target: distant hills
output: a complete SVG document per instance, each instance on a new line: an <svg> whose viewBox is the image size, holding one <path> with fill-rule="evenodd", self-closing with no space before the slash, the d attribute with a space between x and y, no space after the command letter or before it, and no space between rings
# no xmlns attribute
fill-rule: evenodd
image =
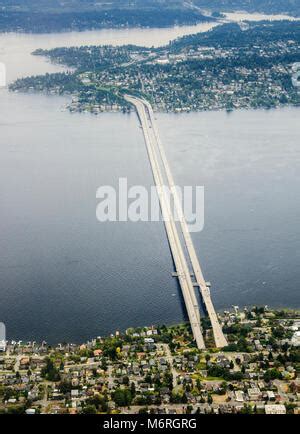
<svg viewBox="0 0 300 434"><path fill-rule="evenodd" d="M43 33L75 30L79 31L84 30L106 28L139 27L167 27L175 25L192 25L200 22L214 20L219 16L216 12L226 12L242 10L250 12L261 12L271 14L289 14L295 16L300 16L300 0L62 0L0 0L0 32L15 31L22 32ZM213 17L209 16L213 12Z"/></svg>
<svg viewBox="0 0 300 434"><path fill-rule="evenodd" d="M13 31L39 33L66 31L75 30L80 31L92 29L132 27L167 27L175 25L191 25L206 21L210 21L215 19L203 15L199 9L192 7L181 0L111 0L107 1L99 0L66 0L62 2L58 0L0 0L0 32Z"/></svg>

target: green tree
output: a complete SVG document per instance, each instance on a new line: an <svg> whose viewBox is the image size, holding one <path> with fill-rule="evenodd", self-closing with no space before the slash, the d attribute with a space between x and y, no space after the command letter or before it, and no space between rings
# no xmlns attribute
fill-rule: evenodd
<svg viewBox="0 0 300 434"><path fill-rule="evenodd" d="M136 389L135 384L133 381L131 384L130 390L132 398L133 400L136 395Z"/></svg>
<svg viewBox="0 0 300 434"><path fill-rule="evenodd" d="M131 391L127 388L123 389L119 388L115 391L113 399L117 405L117 406L122 407L131 405L132 399Z"/></svg>
<svg viewBox="0 0 300 434"><path fill-rule="evenodd" d="M54 365L53 361L49 358L47 358L46 361L46 366L42 368L41 372L41 376L49 381L51 381L55 382L60 380L60 376L59 371Z"/></svg>
<svg viewBox="0 0 300 434"><path fill-rule="evenodd" d="M271 380L280 379L282 378L280 371L279 371L275 368L271 369L268 369L264 374L264 379L266 382L270 382Z"/></svg>
<svg viewBox="0 0 300 434"><path fill-rule="evenodd" d="M97 411L95 406L93 405L88 405L84 407L82 411L83 414L97 414Z"/></svg>

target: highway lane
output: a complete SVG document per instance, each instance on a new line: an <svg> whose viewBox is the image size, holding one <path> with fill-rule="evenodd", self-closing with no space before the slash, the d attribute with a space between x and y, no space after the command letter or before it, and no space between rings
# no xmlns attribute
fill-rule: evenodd
<svg viewBox="0 0 300 434"><path fill-rule="evenodd" d="M164 170L168 185L173 194L174 203L177 215L179 217L181 230L197 285L198 285L202 298L211 322L215 341L216 347L221 348L228 344L223 332L211 299L210 289L208 288L202 272L201 268L191 237L185 217L183 213L182 206L176 188L172 173L169 166L164 149L162 145L156 124L151 104L147 101L143 99L135 97L127 97L129 101L136 106L140 118L143 117L142 128L147 130L148 139L153 153L155 156L155 163L160 175L160 182L163 186L163 179L161 173L159 160L161 161ZM198 304L194 289L189 288L190 298L195 310L200 310L196 307ZM181 251L184 257L181 262L184 268L188 265L181 246ZM191 281L189 271L189 280ZM180 241L178 236L178 240L181 245ZM177 233L176 225L175 230Z"/></svg>

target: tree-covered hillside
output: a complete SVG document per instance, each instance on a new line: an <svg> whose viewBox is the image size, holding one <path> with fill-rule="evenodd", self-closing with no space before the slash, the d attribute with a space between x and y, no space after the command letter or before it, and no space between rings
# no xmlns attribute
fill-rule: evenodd
<svg viewBox="0 0 300 434"><path fill-rule="evenodd" d="M288 21L274 22L250 22L240 26L234 23L221 25L208 32L182 37L164 47L154 48L137 47L132 45L122 46L102 46L62 47L49 50L36 50L34 54L48 57L52 61L72 67L72 72L25 78L18 80L10 86L11 90L22 91L37 91L72 94L74 98L70 107L70 111L89 111L97 113L108 110L127 110L127 106L122 98L123 93L142 95L150 100L157 110L178 112L183 111L206 110L264 108L273 108L289 105L299 106L300 100L299 87L295 73L300 63L300 22Z"/></svg>
<svg viewBox="0 0 300 434"><path fill-rule="evenodd" d="M251 12L261 12L271 14L280 14L284 13L296 16L300 16L300 0L193 0L193 4L198 5L196 6L214 10L219 11L236 11L241 10Z"/></svg>
<svg viewBox="0 0 300 434"><path fill-rule="evenodd" d="M163 27L179 25L195 24L204 21L209 21L213 18L203 16L201 12L180 0L113 0L109 1L81 0L66 0L62 2L58 0L0 0L0 32L13 31L40 33L58 31L79 30L122 27Z"/></svg>
<svg viewBox="0 0 300 434"><path fill-rule="evenodd" d="M245 23L243 29L238 23L230 23L218 26L207 32L187 35L170 42L170 50L173 52L180 51L184 49L196 48L200 46L206 46L228 48L226 47L236 48L266 44L276 42L284 42L293 41L300 44L300 22L296 21L292 22L287 20L275 21L271 22L267 21Z"/></svg>

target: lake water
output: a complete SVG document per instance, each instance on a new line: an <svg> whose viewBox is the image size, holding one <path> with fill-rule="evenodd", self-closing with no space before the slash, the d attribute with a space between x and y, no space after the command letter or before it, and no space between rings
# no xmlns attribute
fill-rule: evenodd
<svg viewBox="0 0 300 434"><path fill-rule="evenodd" d="M67 99L53 96L12 94L0 88L0 321L6 322L8 338L45 339L51 342L69 340L78 342L130 326L160 323L174 323L185 319L180 292L176 280L171 277L172 262L163 225L159 223L98 223L95 216L96 190L100 185L116 185L119 177L128 177L129 185L141 184L149 186L153 183L142 135L135 115L105 114L99 116L72 114L62 110ZM193 237L206 278L213 283L212 294L216 308L223 309L235 305L268 304L274 306L300 307L299 282L300 237L298 224L300 207L298 198L300 165L299 144L299 108L270 111L242 111L229 114L223 112L177 115L157 114L158 123L176 181L181 185L205 185L205 229ZM132 29L53 35L0 35L0 61L7 63L9 81L24 75L56 71L61 68L29 55L34 48L93 43L124 43L163 44L174 35L174 29L154 31Z"/></svg>

